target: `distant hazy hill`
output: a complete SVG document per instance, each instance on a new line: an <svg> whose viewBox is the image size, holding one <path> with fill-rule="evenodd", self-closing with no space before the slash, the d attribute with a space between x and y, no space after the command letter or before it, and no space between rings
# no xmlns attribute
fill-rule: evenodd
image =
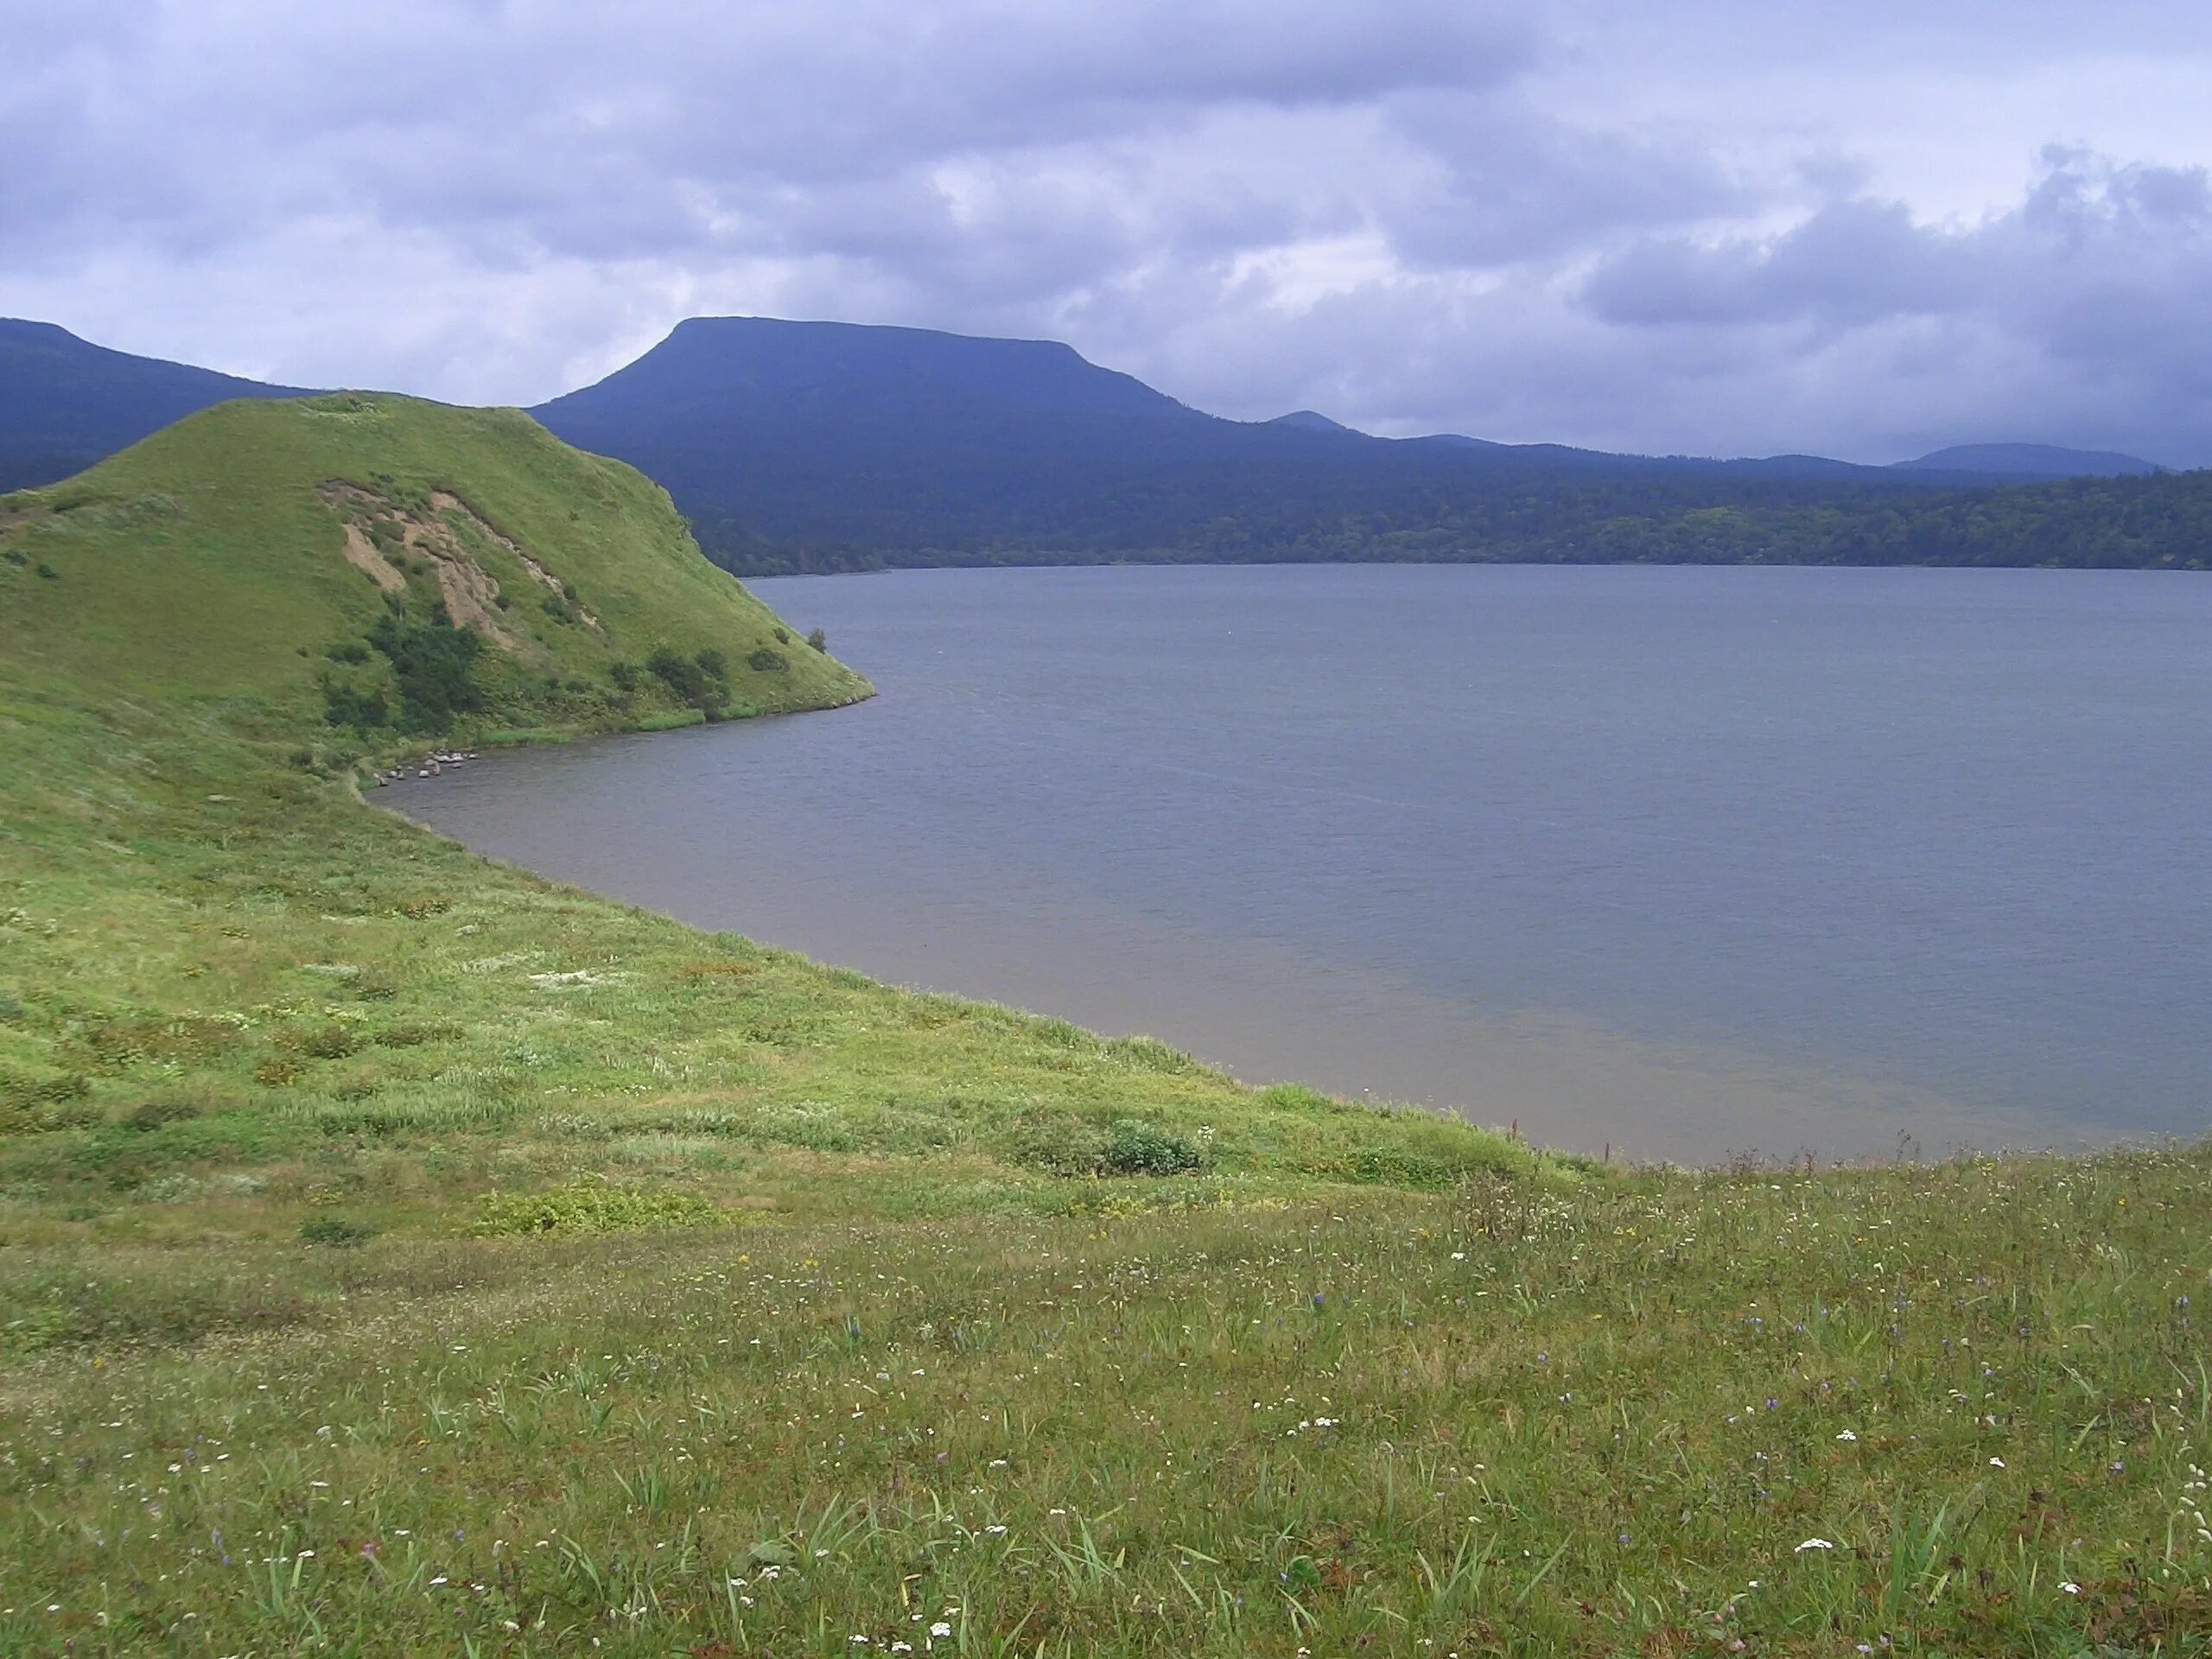
<svg viewBox="0 0 2212 1659"><path fill-rule="evenodd" d="M2151 475L2165 470L2155 463L2120 453L2082 450L2031 442L1955 445L1897 465L1897 469L1978 474L1995 476L2046 479Z"/></svg>
<svg viewBox="0 0 2212 1659"><path fill-rule="evenodd" d="M1313 430L1346 433L1357 430L1313 410L1300 410L1275 418L1268 424Z"/></svg>
<svg viewBox="0 0 2212 1659"><path fill-rule="evenodd" d="M95 346L51 323L0 318L0 491L31 486L68 476L189 414L231 398L297 397L302 392L174 362L132 355Z"/></svg>
<svg viewBox="0 0 2212 1659"><path fill-rule="evenodd" d="M83 474L48 488L0 497L0 660L36 672L43 683L100 693L249 699L311 724L426 732L484 725L585 726L666 722L685 710L797 709L853 700L866 683L786 630L731 577L703 559L662 491L625 465L570 449L518 411L462 410L396 397L339 394L290 401L242 400L197 413Z"/></svg>

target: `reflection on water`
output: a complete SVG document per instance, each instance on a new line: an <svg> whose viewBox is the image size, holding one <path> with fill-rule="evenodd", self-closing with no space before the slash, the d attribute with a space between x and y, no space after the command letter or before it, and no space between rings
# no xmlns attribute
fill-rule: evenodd
<svg viewBox="0 0 2212 1659"><path fill-rule="evenodd" d="M949 572L759 583L764 598L875 678L879 699L839 713L502 755L384 798L488 852L628 899L897 979L1163 1037L1257 1081L1281 1078L1459 1109L1551 1143L1690 1160L1739 1149L1878 1155L1910 1133L1926 1149L2202 1131L2209 1090L2200 1012L2212 987L2211 581L2106 573L1367 568Z"/></svg>

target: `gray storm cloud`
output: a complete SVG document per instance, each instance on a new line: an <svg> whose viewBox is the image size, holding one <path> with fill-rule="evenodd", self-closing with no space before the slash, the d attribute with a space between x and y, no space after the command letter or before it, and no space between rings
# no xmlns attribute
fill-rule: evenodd
<svg viewBox="0 0 2212 1659"><path fill-rule="evenodd" d="M302 383L385 385L463 400L532 402L606 372L691 312L760 312L1058 336L1199 406L1249 416L1310 404L1375 430L1455 430L1661 452L1808 449L1884 460L1953 441L2012 437L2128 448L2176 463L2212 462L2212 27L2183 4L1866 6L1270 3L1224 0L1103 6L653 0L618 9L550 0L0 3L0 311L50 318L109 344Z"/></svg>

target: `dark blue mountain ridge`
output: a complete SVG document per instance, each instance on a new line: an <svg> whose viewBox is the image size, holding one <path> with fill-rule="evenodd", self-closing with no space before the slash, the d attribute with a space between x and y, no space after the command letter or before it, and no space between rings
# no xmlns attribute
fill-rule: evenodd
<svg viewBox="0 0 2212 1659"><path fill-rule="evenodd" d="M539 416L600 418L613 409L845 416L965 407L1060 414L1181 419L1207 418L1128 375L1097 367L1063 342L963 336L920 328L741 317L699 318L682 321L658 346L596 385L552 400L531 411Z"/></svg>
<svg viewBox="0 0 2212 1659"><path fill-rule="evenodd" d="M1615 561L2202 564L2212 556L2212 473L2144 477L2101 475L2134 459L2003 444L1940 451L1915 466L1878 468L1799 454L1733 460L1635 455L1444 435L1397 440L1360 433L1311 410L1256 423L1217 418L1052 341L980 339L924 329L732 317L690 319L632 364L532 411L563 438L635 464L669 490L710 555L745 574L910 564L1143 560L1467 559ZM298 391L101 348L49 323L0 321L0 488L52 480L213 402ZM2071 453L2101 474L2047 481Z"/></svg>
<svg viewBox="0 0 2212 1659"><path fill-rule="evenodd" d="M2080 449L2047 444L2016 443L1956 444L1893 466L1899 470L1926 470L2009 478L2058 479L2077 477L2112 477L2150 475L2170 470L2155 462L2122 453Z"/></svg>
<svg viewBox="0 0 2212 1659"><path fill-rule="evenodd" d="M1314 430L1341 432L1357 432L1354 429L1312 410L1300 410L1272 419L1266 424Z"/></svg>
<svg viewBox="0 0 2212 1659"><path fill-rule="evenodd" d="M308 395L302 389L274 385L186 365L122 353L92 344L50 322L0 318L0 492L48 483L73 474L191 413L213 404L243 397L281 397Z"/></svg>
<svg viewBox="0 0 2212 1659"><path fill-rule="evenodd" d="M885 558L956 561L1028 556L1154 556L1230 539L1248 556L1297 548L1351 520L1437 524L1466 498L1613 482L1666 505L1710 505L1714 493L1851 487L1892 493L1929 487L1937 479L1809 457L1735 461L1620 455L1548 444L1509 445L1449 436L1402 441L1368 435L1310 411L1268 422L1238 422L1207 415L1054 342L982 339L918 329L750 317L692 318L626 367L531 411L564 440L635 464L669 490L709 550L751 569L766 543L800 549L797 569Z"/></svg>
<svg viewBox="0 0 2212 1659"><path fill-rule="evenodd" d="M914 418L993 421L1018 410L1058 416L1156 418L1177 422L1177 435L1188 441L1201 423L1213 438L1234 430L1284 438L1324 436L1374 446L1409 444L1511 453L1529 461L1569 467L1751 468L1770 474L1884 476L1886 470L1817 457L1791 455L1743 460L1623 454L1548 443L1505 444L1454 434L1408 441L1375 437L1309 409L1258 423L1230 421L1200 412L1127 374L1093 364L1063 342L976 337L913 327L744 316L689 318L642 356L601 380L530 410L557 433L627 433L633 423L666 429L701 417L717 423L761 417L818 419L880 427Z"/></svg>

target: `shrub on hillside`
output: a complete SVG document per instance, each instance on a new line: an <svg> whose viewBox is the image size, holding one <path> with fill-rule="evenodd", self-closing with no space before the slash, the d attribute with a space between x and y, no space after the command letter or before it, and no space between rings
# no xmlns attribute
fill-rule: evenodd
<svg viewBox="0 0 2212 1659"><path fill-rule="evenodd" d="M458 715L480 711L486 702L473 677L473 668L482 649L482 639L473 631L454 627L442 603L427 620L416 622L391 613L380 619L367 634L368 641L389 660L397 680L400 704L396 722L404 732L425 735L449 730Z"/></svg>
<svg viewBox="0 0 2212 1659"><path fill-rule="evenodd" d="M1103 1129L1087 1122L1031 1123L1015 1135L1007 1151L1013 1160L1065 1177L1147 1176L1164 1177L1194 1173L1207 1166L1205 1149L1193 1141L1159 1127L1134 1120L1122 1120Z"/></svg>
<svg viewBox="0 0 2212 1659"><path fill-rule="evenodd" d="M314 1217L302 1223L298 1231L303 1243L330 1248L354 1249L375 1235L376 1229L365 1224L334 1217Z"/></svg>
<svg viewBox="0 0 2212 1659"><path fill-rule="evenodd" d="M307 1058L327 1060L346 1058L357 1052L361 1046L359 1038L345 1026L333 1023L325 1026L283 1033L279 1039L287 1049Z"/></svg>
<svg viewBox="0 0 2212 1659"><path fill-rule="evenodd" d="M378 1046L389 1048L408 1048L436 1042L456 1040L464 1034L463 1028L456 1022L448 1020L398 1022L375 1033L372 1039Z"/></svg>
<svg viewBox="0 0 2212 1659"><path fill-rule="evenodd" d="M530 1234L596 1235L646 1228L709 1224L722 1218L713 1205L696 1194L613 1185L596 1177L527 1194L493 1193L483 1198L478 1220L468 1229L472 1236L484 1237Z"/></svg>
<svg viewBox="0 0 2212 1659"><path fill-rule="evenodd" d="M706 649L690 658L666 645L657 647L645 662L646 670L660 680L674 700L714 716L728 700L728 669L727 657L718 650Z"/></svg>
<svg viewBox="0 0 2212 1659"><path fill-rule="evenodd" d="M1112 1174L1166 1176L1193 1172L1202 1167L1205 1160L1198 1147L1190 1141L1154 1126L1132 1120L1115 1123L1109 1135L1104 1156L1105 1169Z"/></svg>
<svg viewBox="0 0 2212 1659"><path fill-rule="evenodd" d="M90 1102L91 1079L80 1073L31 1072L0 1065L0 1134L34 1132L81 1127L98 1119L99 1112Z"/></svg>
<svg viewBox="0 0 2212 1659"><path fill-rule="evenodd" d="M121 1121L124 1128L141 1132L156 1130L173 1123L200 1116L202 1109L197 1103L182 1097L163 1096L147 1100L126 1113Z"/></svg>
<svg viewBox="0 0 2212 1659"><path fill-rule="evenodd" d="M334 728L350 728L364 732L385 726L390 721L390 706L382 687L364 688L332 677L322 683L326 724Z"/></svg>

